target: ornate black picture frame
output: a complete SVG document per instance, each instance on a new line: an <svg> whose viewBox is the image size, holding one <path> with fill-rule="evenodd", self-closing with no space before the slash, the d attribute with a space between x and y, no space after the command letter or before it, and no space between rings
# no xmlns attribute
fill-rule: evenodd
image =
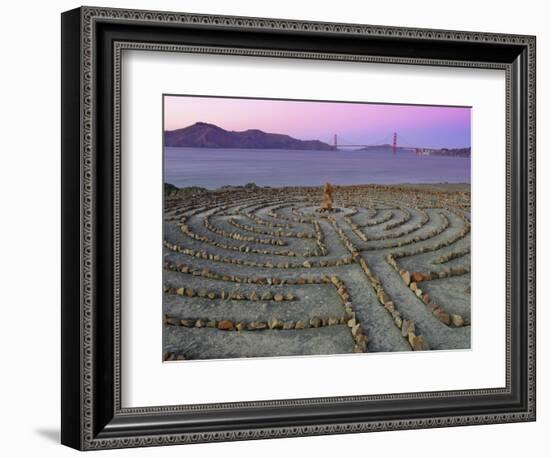
<svg viewBox="0 0 550 458"><path fill-rule="evenodd" d="M360 432L528 421L535 421L535 37L528 36L284 20L82 7L62 14L62 444L83 450ZM360 396L134 408L121 407L120 298L120 77L120 56L123 49L336 60L501 69L506 71L507 164L506 265L506 384L505 388Z"/></svg>

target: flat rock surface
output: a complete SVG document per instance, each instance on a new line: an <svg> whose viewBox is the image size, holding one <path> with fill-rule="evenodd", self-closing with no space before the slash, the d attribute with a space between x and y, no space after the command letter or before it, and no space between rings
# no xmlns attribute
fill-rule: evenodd
<svg viewBox="0 0 550 458"><path fill-rule="evenodd" d="M333 195L333 212L318 212L323 193L322 188L232 188L167 198L165 205L164 240L164 354L169 359L206 359L350 353L356 351L377 352L470 349L471 316L470 309L470 202L469 185L463 184L405 185L375 185L336 186ZM277 322L272 330L267 326L253 329L255 324ZM411 285L403 279L415 274L420 280Z"/></svg>
<svg viewBox="0 0 550 458"><path fill-rule="evenodd" d="M189 328L170 326L166 326L164 335L166 352L182 355L187 359L213 359L281 356L324 355L352 353L354 342L346 325L321 327L301 330L273 330L236 332L205 328Z"/></svg>

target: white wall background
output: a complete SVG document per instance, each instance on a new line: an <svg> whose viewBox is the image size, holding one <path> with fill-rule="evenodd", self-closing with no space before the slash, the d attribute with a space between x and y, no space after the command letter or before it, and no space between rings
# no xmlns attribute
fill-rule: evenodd
<svg viewBox="0 0 550 458"><path fill-rule="evenodd" d="M2 6L0 89L0 295L0 450L3 456L73 457L77 453L59 445L60 253L60 12L80 5L75 1L40 2L31 0L24 2L11 2ZM550 37L544 3L536 0L511 1L507 0L446 2L425 0L374 2L308 0L280 0L267 2L240 0L128 0L98 1L93 4L105 6L345 22L527 34L537 35L538 41L538 238L539 278L538 311L538 421L534 423L286 439L103 452L109 456L215 456L264 457L306 454L332 456L344 453L367 456L385 456L462 457L487 452L499 457L544 456L548 453L546 435L550 426L550 399L544 387L548 385L550 372L547 361L550 351L550 335L544 332L550 314L545 306L550 298L544 283L550 272L544 253L548 254L550 219L545 211L545 196L550 195L550 180L543 179L550 172L549 137L544 127L549 124Z"/></svg>

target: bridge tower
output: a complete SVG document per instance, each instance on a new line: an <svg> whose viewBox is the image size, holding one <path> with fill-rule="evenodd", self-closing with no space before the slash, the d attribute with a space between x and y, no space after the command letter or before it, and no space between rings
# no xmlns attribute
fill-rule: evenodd
<svg viewBox="0 0 550 458"><path fill-rule="evenodd" d="M397 146L397 132L395 132L393 133L393 137L392 150L393 154L396 154Z"/></svg>
<svg viewBox="0 0 550 458"><path fill-rule="evenodd" d="M337 134L334 134L334 141L333 145L335 150L336 150L338 145L337 140Z"/></svg>

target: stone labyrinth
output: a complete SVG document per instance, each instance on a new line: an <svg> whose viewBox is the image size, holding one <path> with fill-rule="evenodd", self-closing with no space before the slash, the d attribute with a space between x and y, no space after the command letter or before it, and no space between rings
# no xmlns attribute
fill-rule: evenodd
<svg viewBox="0 0 550 458"><path fill-rule="evenodd" d="M468 187L363 185L336 187L334 195L335 212L319 213L322 188L233 188L167 196L165 203L164 241L164 359L171 360L426 350L470 348L470 196Z"/></svg>

